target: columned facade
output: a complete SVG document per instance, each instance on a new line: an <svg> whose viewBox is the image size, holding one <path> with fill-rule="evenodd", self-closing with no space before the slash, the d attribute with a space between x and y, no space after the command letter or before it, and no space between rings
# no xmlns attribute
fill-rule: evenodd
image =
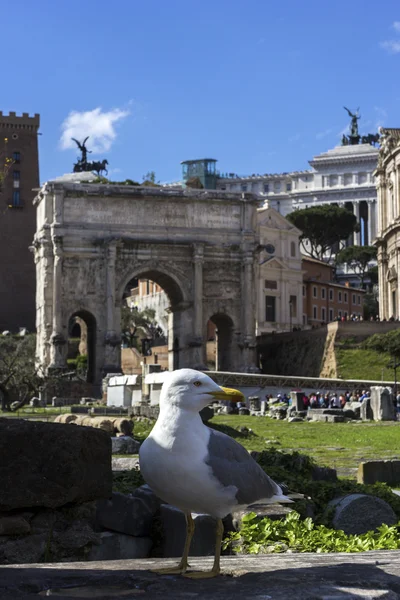
<svg viewBox="0 0 400 600"><path fill-rule="evenodd" d="M381 132L381 147L379 156L378 167L375 172L378 196L378 228L375 242L378 250L379 304L380 319L400 319L400 303L399 284L400 262L400 225L399 221L400 213L400 129L389 129L383 128Z"/></svg>

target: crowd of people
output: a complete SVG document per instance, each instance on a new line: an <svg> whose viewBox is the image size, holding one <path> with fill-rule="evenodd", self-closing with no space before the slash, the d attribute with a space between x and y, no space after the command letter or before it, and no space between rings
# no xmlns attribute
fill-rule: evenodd
<svg viewBox="0 0 400 600"><path fill-rule="evenodd" d="M303 397L304 409L312 408L310 409L327 408L344 408L347 402L363 402L365 399L370 398L370 390L357 390L352 392L348 391L338 394L335 392L314 392L308 395L304 394ZM291 404L291 398L285 393L283 394L278 394L277 399L289 405ZM271 395L268 399L272 399Z"/></svg>

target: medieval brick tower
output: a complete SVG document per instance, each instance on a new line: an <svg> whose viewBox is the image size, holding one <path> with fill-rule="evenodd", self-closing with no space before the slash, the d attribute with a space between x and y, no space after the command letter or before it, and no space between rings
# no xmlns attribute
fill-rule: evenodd
<svg viewBox="0 0 400 600"><path fill-rule="evenodd" d="M35 270L34 257L29 248L32 243L36 227L36 209L32 202L35 195L32 188L39 188L38 142L37 138L40 121L39 113L31 117L26 112L17 117L14 111L5 116L0 110L0 152L6 151L6 155L12 159L12 164L0 193L0 332L6 329L17 333L19 327L27 327L30 332L35 330Z"/></svg>

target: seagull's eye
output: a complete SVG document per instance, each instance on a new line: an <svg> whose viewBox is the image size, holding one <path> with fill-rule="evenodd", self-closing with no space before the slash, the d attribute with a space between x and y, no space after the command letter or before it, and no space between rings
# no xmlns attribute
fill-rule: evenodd
<svg viewBox="0 0 400 600"><path fill-rule="evenodd" d="M201 382L200 381L196 381L192 384L197 387L201 386Z"/></svg>

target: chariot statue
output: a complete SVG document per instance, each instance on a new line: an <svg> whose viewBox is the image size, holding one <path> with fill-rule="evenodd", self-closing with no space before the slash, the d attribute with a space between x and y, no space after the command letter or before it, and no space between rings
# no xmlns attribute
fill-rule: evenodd
<svg viewBox="0 0 400 600"><path fill-rule="evenodd" d="M74 165L73 170L74 173L79 172L90 172L94 171L100 176L104 172L108 174L107 166L109 162L105 159L100 161L87 162L87 154L92 152L86 148L86 143L90 136L87 136L82 143L75 139L76 138L71 138L77 145L81 152L81 156Z"/></svg>

